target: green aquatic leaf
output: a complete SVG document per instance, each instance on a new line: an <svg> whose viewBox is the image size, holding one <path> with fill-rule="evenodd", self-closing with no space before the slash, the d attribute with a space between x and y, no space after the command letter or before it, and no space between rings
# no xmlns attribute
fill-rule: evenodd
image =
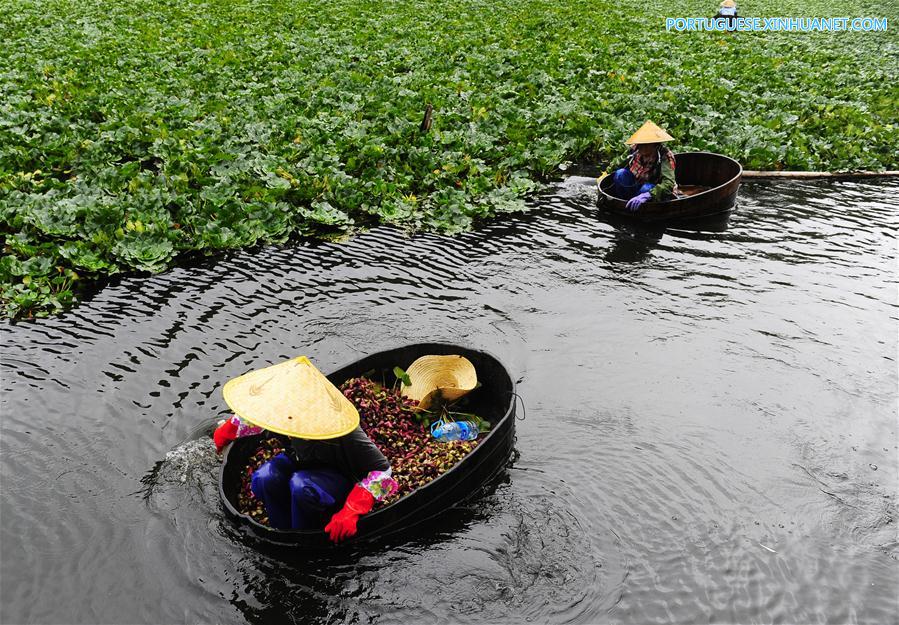
<svg viewBox="0 0 899 625"><path fill-rule="evenodd" d="M59 247L60 256L69 261L71 265L80 269L86 270L91 273L115 273L118 269L117 264L109 261L98 252L96 248L90 247L81 242L69 242Z"/></svg>
<svg viewBox="0 0 899 625"><path fill-rule="evenodd" d="M33 277L46 276L50 274L55 268L54 258L43 256L34 256L23 261L20 267L21 275Z"/></svg>
<svg viewBox="0 0 899 625"><path fill-rule="evenodd" d="M404 386L411 386L412 384L411 380L409 376L401 367L395 366L393 372L396 378L401 381Z"/></svg>
<svg viewBox="0 0 899 625"><path fill-rule="evenodd" d="M129 234L113 247L112 252L116 258L134 269L156 273L163 270L167 267L175 252L174 247L170 241L156 236L142 236L135 234Z"/></svg>

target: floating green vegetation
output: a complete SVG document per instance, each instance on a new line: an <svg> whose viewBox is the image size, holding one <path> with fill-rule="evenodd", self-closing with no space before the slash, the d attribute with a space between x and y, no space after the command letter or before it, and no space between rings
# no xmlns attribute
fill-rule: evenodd
<svg viewBox="0 0 899 625"><path fill-rule="evenodd" d="M73 302L73 286L121 271L164 271L181 252L231 249L298 236L331 236L383 222L412 230L462 231L481 219L524 209L523 196L554 175L563 161L589 159L604 162L620 152L622 140L646 119L655 120L677 138L675 148L720 151L755 169L896 169L899 52L895 33L665 33L664 17L713 15L718 2L659 0L465 0L459 1L267 0L0 0L0 228L7 240L0 261L0 295L6 316L46 315ZM758 0L739 3L742 16L876 16L898 23L895 3ZM426 104L434 106L430 131L420 128Z"/></svg>

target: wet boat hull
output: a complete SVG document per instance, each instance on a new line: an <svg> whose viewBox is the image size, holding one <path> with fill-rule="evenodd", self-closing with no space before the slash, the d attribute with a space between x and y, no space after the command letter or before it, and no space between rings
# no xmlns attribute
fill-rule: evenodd
<svg viewBox="0 0 899 625"><path fill-rule="evenodd" d="M678 185L709 187L705 191L686 197L663 202L647 202L634 212L626 208L626 201L611 195L612 176L605 177L598 185L598 206L605 212L630 218L645 223L664 223L700 219L729 212L734 208L742 176L742 167L737 161L722 155L706 152L676 153L676 178Z"/></svg>

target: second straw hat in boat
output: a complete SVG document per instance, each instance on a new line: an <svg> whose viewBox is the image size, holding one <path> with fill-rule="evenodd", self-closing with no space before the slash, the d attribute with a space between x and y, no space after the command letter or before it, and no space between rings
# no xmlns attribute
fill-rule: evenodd
<svg viewBox="0 0 899 625"><path fill-rule="evenodd" d="M406 372L410 379L411 385L403 388L403 395L419 402L419 408L426 410L438 395L449 401L456 400L477 387L477 377L475 368L469 360L460 355L427 355L419 358L410 365Z"/></svg>
<svg viewBox="0 0 899 625"><path fill-rule="evenodd" d="M223 388L224 399L231 409L243 419L272 432L300 438L318 440L335 438L352 432L359 424L359 415L352 403L305 357L298 357L278 364L253 371L228 381Z"/></svg>

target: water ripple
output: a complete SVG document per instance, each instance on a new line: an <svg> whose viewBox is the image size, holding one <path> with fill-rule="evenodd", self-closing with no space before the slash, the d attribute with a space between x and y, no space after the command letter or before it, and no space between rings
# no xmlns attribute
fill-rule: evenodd
<svg viewBox="0 0 899 625"><path fill-rule="evenodd" d="M29 622L488 622L617 623L896 622L899 546L895 533L899 440L897 429L896 236L899 185L891 182L745 182L734 214L708 231L649 229L599 216L591 179L571 179L530 201L530 211L455 237L378 228L341 243L306 242L229 252L151 277L117 277L79 306L57 318L3 325L0 460L2 475L2 620ZM223 514L216 489L218 461L207 434L227 409L220 394L223 381L262 365L305 352L326 372L374 351L431 339L456 342L492 351L508 364L527 403L527 419L517 425L519 458L497 488L396 545L332 558L287 559L253 551Z"/></svg>

